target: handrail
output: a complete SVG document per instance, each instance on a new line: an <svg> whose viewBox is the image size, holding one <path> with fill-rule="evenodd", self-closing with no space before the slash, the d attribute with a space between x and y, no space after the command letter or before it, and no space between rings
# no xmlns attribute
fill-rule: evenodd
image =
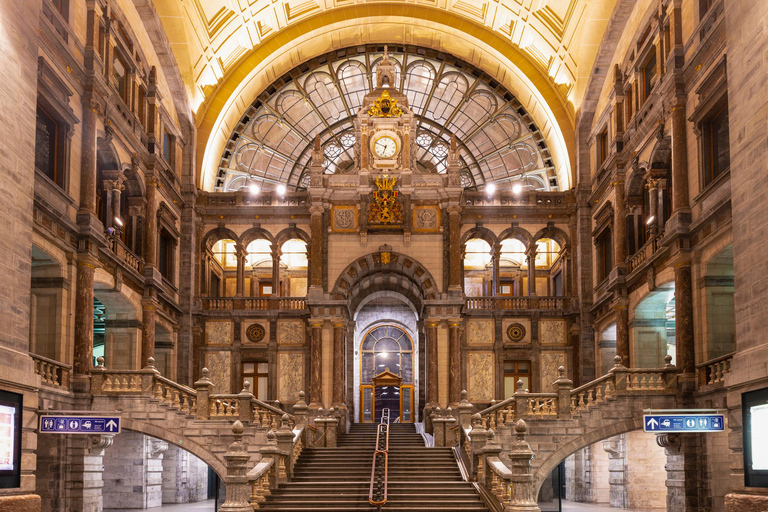
<svg viewBox="0 0 768 512"><path fill-rule="evenodd" d="M388 484L388 458L389 436L389 422L390 410L386 407L382 412L382 416L381 421L377 428L376 443L376 447L373 455L369 494L369 503L381 511L381 506L387 502Z"/></svg>

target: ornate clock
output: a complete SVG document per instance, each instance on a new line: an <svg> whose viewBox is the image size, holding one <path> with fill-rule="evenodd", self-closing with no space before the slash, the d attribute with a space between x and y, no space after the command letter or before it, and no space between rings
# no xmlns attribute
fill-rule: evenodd
<svg viewBox="0 0 768 512"><path fill-rule="evenodd" d="M375 156L381 159L390 159L395 157L399 151L399 141L391 135L381 135L373 139L372 149Z"/></svg>

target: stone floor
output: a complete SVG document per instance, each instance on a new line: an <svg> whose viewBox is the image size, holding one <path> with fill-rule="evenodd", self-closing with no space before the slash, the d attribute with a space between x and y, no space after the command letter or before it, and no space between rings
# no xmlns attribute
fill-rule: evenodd
<svg viewBox="0 0 768 512"><path fill-rule="evenodd" d="M214 500L209 500L192 504L178 504L174 505L166 504L161 507L146 509L147 511L156 512L214 512Z"/></svg>
<svg viewBox="0 0 768 512"><path fill-rule="evenodd" d="M665 509L627 509L613 508L606 504L578 503L564 500L562 504L562 512L582 512L605 511L639 512L659 512Z"/></svg>

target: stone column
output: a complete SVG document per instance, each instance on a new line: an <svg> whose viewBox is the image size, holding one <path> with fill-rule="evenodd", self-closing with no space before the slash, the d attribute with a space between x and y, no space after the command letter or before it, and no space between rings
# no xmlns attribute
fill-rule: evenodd
<svg viewBox="0 0 768 512"><path fill-rule="evenodd" d="M323 325L322 321L311 321L311 327L310 350L310 380L309 391L310 407L315 408L322 406L322 335Z"/></svg>
<svg viewBox="0 0 768 512"><path fill-rule="evenodd" d="M333 330L334 334L333 341L333 393L332 402L335 407L345 407L344 393L345 385L344 373L345 365L344 366L345 359L344 355L346 326L344 322L340 321L333 324Z"/></svg>
<svg viewBox="0 0 768 512"><path fill-rule="evenodd" d="M672 211L677 213L680 209L685 210L689 208L688 173L687 167L686 116L685 97L683 96L673 108L671 113L672 121Z"/></svg>
<svg viewBox="0 0 768 512"><path fill-rule="evenodd" d="M249 503L251 488L247 474L250 455L247 451L242 441L244 428L242 423L238 420L233 423L232 431L234 436L234 441L230 446L224 457L226 461L227 469L225 478L226 490L226 502L219 508L219 512L250 512L254 511Z"/></svg>
<svg viewBox="0 0 768 512"><path fill-rule="evenodd" d="M322 216L325 209L321 206L312 205L310 209L311 218L310 223L311 234L309 259L310 263L310 288L314 289L316 293L322 293L322 271L323 267L322 244L323 235L322 231L323 225L323 221Z"/></svg>
<svg viewBox="0 0 768 512"><path fill-rule="evenodd" d="M157 303L156 299L151 296L142 300L142 322L143 326L142 331L141 358L139 365L140 369L147 362L149 358L154 358L155 354L155 322Z"/></svg>
<svg viewBox="0 0 768 512"><path fill-rule="evenodd" d="M121 231L122 231L127 220L120 217L121 211L121 192L124 187L120 178L113 187L112 192L112 219L119 218L122 223L123 221L123 226L120 226Z"/></svg>
<svg viewBox="0 0 768 512"><path fill-rule="evenodd" d="M457 205L448 206L449 224L449 293L457 294L461 294L462 286L462 252L460 232L461 226L460 216L461 208Z"/></svg>
<svg viewBox="0 0 768 512"><path fill-rule="evenodd" d="M82 134L80 176L80 213L87 213L96 214L97 163L97 129L99 116L98 111L98 99L91 93L83 96L83 109L81 129Z"/></svg>
<svg viewBox="0 0 768 512"><path fill-rule="evenodd" d="M616 312L615 317L617 326L616 345L617 356L621 356L621 362L624 366L629 367L631 363L629 337L628 314L628 299L624 297L615 302L613 306Z"/></svg>
<svg viewBox="0 0 768 512"><path fill-rule="evenodd" d="M148 177L146 185L146 193L147 203L146 203L144 256L145 264L145 268L153 268L157 266L157 239L158 235L157 230L157 183L153 177Z"/></svg>
<svg viewBox="0 0 768 512"><path fill-rule="evenodd" d="M279 284L280 280L280 271L279 273L281 253L280 248L275 246L272 250L272 296L280 296L280 288Z"/></svg>
<svg viewBox="0 0 768 512"><path fill-rule="evenodd" d="M675 292L676 326L675 332L677 361L675 363L677 367L681 369L683 373L695 373L695 351L693 319L692 278L690 261L684 261L674 266L675 280Z"/></svg>
<svg viewBox="0 0 768 512"><path fill-rule="evenodd" d="M667 461L665 467L667 475L666 483L667 491L667 511L684 512L698 512L706 502L702 499L706 494L706 489L701 485L702 481L700 477L702 465L705 465L702 434L693 433L684 435L674 434L661 434L656 437L657 444L664 449Z"/></svg>
<svg viewBox="0 0 768 512"><path fill-rule="evenodd" d="M643 224L642 229L649 229L650 237L655 237L658 233L658 226L660 225L659 216L659 192L657 188L659 180L653 179L649 179L646 185L649 193L649 198L650 214L654 221L648 226Z"/></svg>
<svg viewBox="0 0 768 512"><path fill-rule="evenodd" d="M499 273L501 249L501 244L497 244L493 247L492 258L492 290L490 295L495 296L499 293L499 284L500 278Z"/></svg>
<svg viewBox="0 0 768 512"><path fill-rule="evenodd" d="M627 255L626 222L625 182L622 175L614 184L615 205L614 206L614 258L616 267L623 268Z"/></svg>
<svg viewBox="0 0 768 512"><path fill-rule="evenodd" d="M237 266L236 275L236 297L243 297L244 293L245 264L246 262L246 254L242 247L238 244L235 249L236 253Z"/></svg>
<svg viewBox="0 0 768 512"><path fill-rule="evenodd" d="M536 499L536 486L532 468L532 461L534 454L529 444L525 439L528 432L528 427L524 420L520 419L514 425L515 437L511 444L509 453L510 467L511 502L504 507L504 512L540 512ZM492 431L487 431L488 440L485 450L494 446Z"/></svg>
<svg viewBox="0 0 768 512"><path fill-rule="evenodd" d="M427 402L433 406L437 406L439 402L438 373L438 352L437 348L438 342L438 324L434 321L428 321L426 330L427 338L427 360L428 364L427 369Z"/></svg>
<svg viewBox="0 0 768 512"><path fill-rule="evenodd" d="M627 486L625 480L624 439L623 435L611 438L602 442L603 449L608 453L609 461L609 498L611 507L623 508L627 508Z"/></svg>
<svg viewBox="0 0 768 512"><path fill-rule="evenodd" d="M536 296L536 289L535 268L536 246L534 242L526 252L527 257L528 275L528 296Z"/></svg>
<svg viewBox="0 0 768 512"><path fill-rule="evenodd" d="M88 254L80 254L77 260L77 276L74 339L74 360L73 371L75 375L86 375L93 365L93 323L94 279L96 264L95 259Z"/></svg>
<svg viewBox="0 0 768 512"><path fill-rule="evenodd" d="M82 436L72 435L67 438L67 455L69 474L66 480L66 500L70 510L75 510L83 512L101 512L103 508L103 495L102 490L104 486L103 475L104 470L103 461L105 448L112 446L113 436L104 435L100 436Z"/></svg>
<svg viewBox="0 0 768 512"><path fill-rule="evenodd" d="M461 399L462 382L461 359L460 324L458 320L452 320L449 324L449 404L458 404Z"/></svg>

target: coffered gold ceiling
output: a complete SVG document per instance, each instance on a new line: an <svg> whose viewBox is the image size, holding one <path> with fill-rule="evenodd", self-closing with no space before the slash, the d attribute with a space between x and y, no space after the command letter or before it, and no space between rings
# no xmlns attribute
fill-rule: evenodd
<svg viewBox="0 0 768 512"><path fill-rule="evenodd" d="M493 75L516 95L535 119L552 150L559 173L569 174L573 165L572 135L574 114L581 101L595 56L616 0L208 0L155 0L156 9L162 20L187 89L198 124L197 158L201 169L201 188L211 189L216 164L227 139L247 105L274 80L309 59L326 52L360 43L397 43L422 45L451 53Z"/></svg>

